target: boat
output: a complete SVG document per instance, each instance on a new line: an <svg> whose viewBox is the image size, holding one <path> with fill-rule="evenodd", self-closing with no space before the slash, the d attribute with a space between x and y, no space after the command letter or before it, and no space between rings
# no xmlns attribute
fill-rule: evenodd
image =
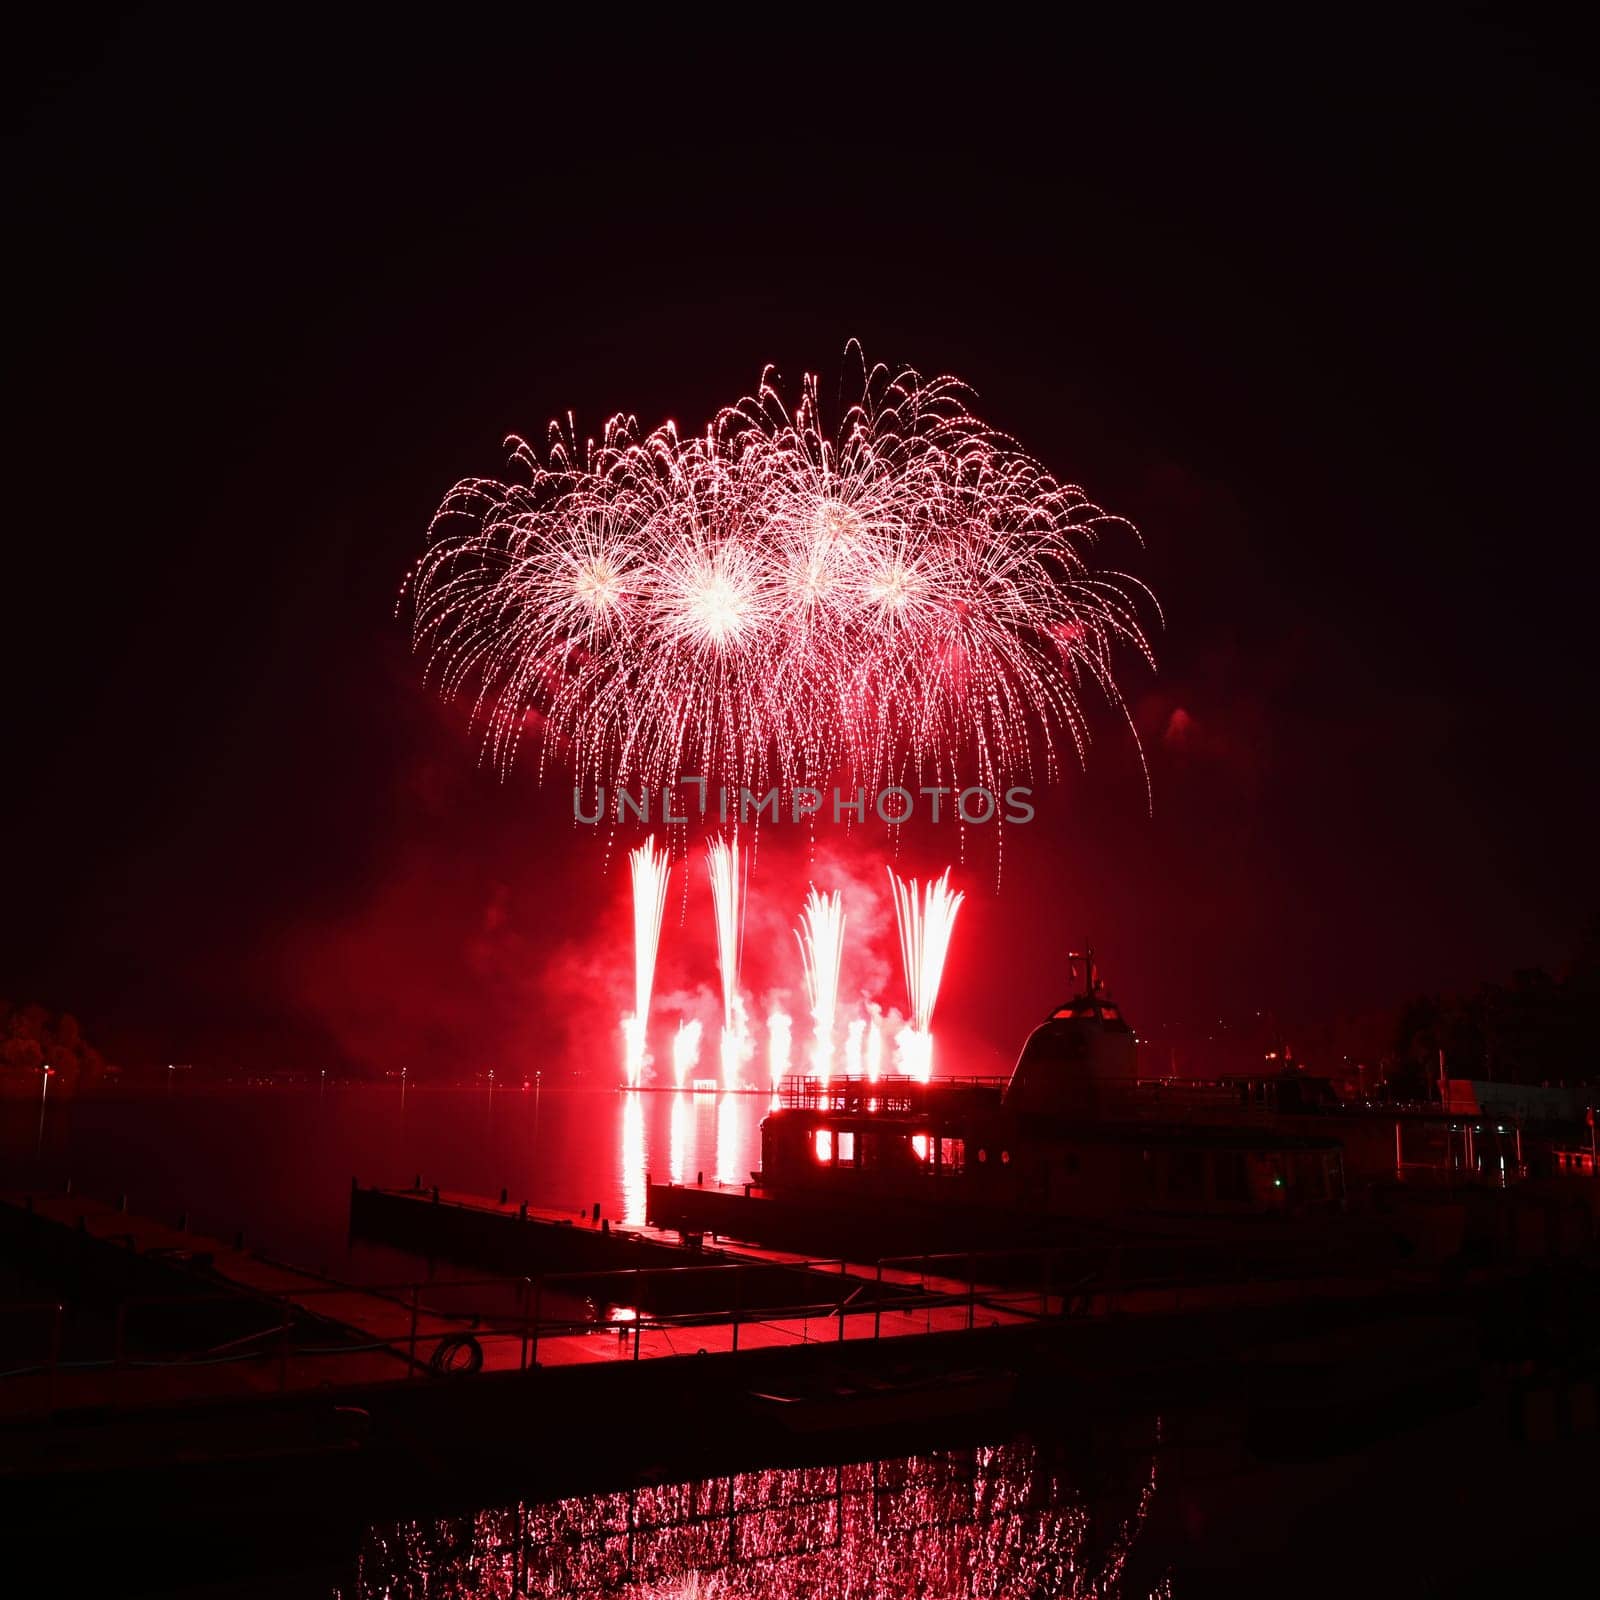
<svg viewBox="0 0 1600 1600"><path fill-rule="evenodd" d="M781 1248L852 1253L857 1260L911 1252L1086 1245L1115 1240L1159 1247L1208 1242L1281 1270L1289 1257L1338 1247L1400 1249L1387 1222L1363 1230L1349 1213L1384 1210L1374 1190L1522 1175L1522 1133L1480 1113L1342 1104L1326 1081L1304 1073L1260 1075L1200 1083L1140 1079L1134 1029L1099 975L1092 950L1069 954L1070 993L1029 1033L1009 1078L790 1076L761 1126L761 1165L743 1185L649 1185L646 1209L656 1226L751 1240Z"/></svg>

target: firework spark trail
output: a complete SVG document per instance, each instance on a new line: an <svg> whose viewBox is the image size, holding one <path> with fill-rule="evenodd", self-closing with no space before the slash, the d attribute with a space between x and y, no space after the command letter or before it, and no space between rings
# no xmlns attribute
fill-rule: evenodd
<svg viewBox="0 0 1600 1600"><path fill-rule="evenodd" d="M860 1077L862 1070L862 1047L866 1024L864 1018L856 1017L848 1023L844 1049L845 1075L852 1078Z"/></svg>
<svg viewBox="0 0 1600 1600"><path fill-rule="evenodd" d="M623 1017L626 1084L638 1088L650 1060L647 1044L648 1019L670 868L666 849L656 851L653 834L639 847L629 853L632 889L635 963L635 1002L633 1012Z"/></svg>
<svg viewBox="0 0 1600 1600"><path fill-rule="evenodd" d="M744 918L745 875L741 868L740 848L736 829L730 840L716 836L707 846L706 857L715 914L719 968L724 1005L720 1058L723 1089L739 1088L740 1068L750 1052L745 1008L739 985Z"/></svg>
<svg viewBox="0 0 1600 1600"><path fill-rule="evenodd" d="M956 917L965 895L949 891L949 869L919 890L918 881L899 879L890 867L889 876L893 892L911 1020L897 1038L904 1071L927 1082L931 1076L932 1058L931 1021Z"/></svg>
<svg viewBox="0 0 1600 1600"><path fill-rule="evenodd" d="M681 1021L673 1042L672 1055L675 1085L681 1089L691 1079L694 1069L698 1065L702 1027L698 1018Z"/></svg>
<svg viewBox="0 0 1600 1600"><path fill-rule="evenodd" d="M881 1074L883 1038L878 1020L875 1016L869 1024L866 1042L865 1061L866 1076L870 1082L876 1082Z"/></svg>
<svg viewBox="0 0 1600 1600"><path fill-rule="evenodd" d="M775 1089L780 1086L790 1067L792 1027L792 1021L788 1014L775 1006L770 1012L767 1020L770 1085Z"/></svg>
<svg viewBox="0 0 1600 1600"><path fill-rule="evenodd" d="M815 1074L826 1082L831 1075L834 1045L833 1040L845 925L841 894L837 891L824 897L813 886L809 891L796 937L800 950L813 1021L812 1067Z"/></svg>
<svg viewBox="0 0 1600 1600"><path fill-rule="evenodd" d="M719 412L703 432L681 436L671 422L643 435L632 417L613 417L600 438L580 444L572 422L553 427L544 453L517 439L512 460L527 481L463 480L445 498L431 523L428 548L401 590L413 607L413 639L446 696L466 698L485 727L486 757L506 771L526 728L537 727L541 762L559 753L581 784L665 783L695 772L753 788L814 782L839 769L869 788L922 775L1000 788L1034 774L1036 734L1047 779L1066 745L1082 760L1089 736L1082 698L1093 688L1127 715L1112 668L1122 646L1153 660L1139 613L1151 596L1139 580L1090 560L1104 531L1132 526L1105 512L973 415L960 382L862 363L860 397L827 427L809 374L791 410L765 372L756 393Z"/></svg>

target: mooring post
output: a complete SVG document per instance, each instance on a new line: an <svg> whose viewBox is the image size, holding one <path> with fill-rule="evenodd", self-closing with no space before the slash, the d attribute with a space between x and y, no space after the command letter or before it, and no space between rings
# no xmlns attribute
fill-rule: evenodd
<svg viewBox="0 0 1600 1600"><path fill-rule="evenodd" d="M411 1288L408 1348L408 1376L415 1376L418 1317L419 1286L414 1283Z"/></svg>
<svg viewBox="0 0 1600 1600"><path fill-rule="evenodd" d="M967 1327L970 1332L975 1326L976 1280L976 1257L974 1252L969 1252L969 1298Z"/></svg>
<svg viewBox="0 0 1600 1600"><path fill-rule="evenodd" d="M881 1337L881 1317L883 1273L883 1263L881 1257L876 1264L876 1282L874 1308L874 1316L873 1337L875 1342Z"/></svg>
<svg viewBox="0 0 1600 1600"><path fill-rule="evenodd" d="M739 1341L739 1323L742 1298L742 1285L745 1268L742 1264L735 1266L733 1315L732 1320L732 1351L737 1354Z"/></svg>
<svg viewBox="0 0 1600 1600"><path fill-rule="evenodd" d="M536 1367L542 1300L542 1276L535 1279L534 1292L534 1305L532 1337L529 1355L530 1365Z"/></svg>
<svg viewBox="0 0 1600 1600"><path fill-rule="evenodd" d="M846 1278L846 1261L841 1257L840 1266L841 1283L840 1288L839 1319L839 1331L838 1336L839 1342L844 1342L845 1338L846 1308L847 1297L844 1286Z"/></svg>

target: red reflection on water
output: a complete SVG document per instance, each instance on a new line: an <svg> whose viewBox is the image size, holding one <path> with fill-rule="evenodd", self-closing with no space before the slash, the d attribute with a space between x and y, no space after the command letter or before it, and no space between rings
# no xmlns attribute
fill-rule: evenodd
<svg viewBox="0 0 1600 1600"><path fill-rule="evenodd" d="M901 1595L997 1600L1010 1597L1123 1596L1124 1563L1148 1516L1157 1485L1154 1457L1128 1487L1120 1511L1092 1515L1045 1446L1022 1442L843 1465L776 1469L486 1511L471 1517L369 1529L350 1600L474 1600L478 1597L604 1596L611 1600L817 1600L834 1596L874 1600ZM1171 1594L1164 1581L1150 1594Z"/></svg>

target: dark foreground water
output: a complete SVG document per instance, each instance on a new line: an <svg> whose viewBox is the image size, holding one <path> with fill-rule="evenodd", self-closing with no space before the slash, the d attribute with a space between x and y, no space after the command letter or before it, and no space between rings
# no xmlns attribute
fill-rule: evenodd
<svg viewBox="0 0 1600 1600"><path fill-rule="evenodd" d="M549 1502L511 1504L468 1517L374 1527L364 1538L353 1578L336 1588L341 1600L419 1600L423 1597L603 1596L621 1600L791 1600L795 1597L1007 1597L1172 1594L1171 1578L1136 1553L1159 1488L1154 1428L1145 1449L1121 1456L1117 1480L1084 1485L1081 1470L1058 1448L1029 1440L873 1460L768 1469Z"/></svg>
<svg viewBox="0 0 1600 1600"><path fill-rule="evenodd" d="M170 1583L124 1570L110 1584L122 1591L393 1600L592 1596L600 1600L869 1600L900 1595L996 1600L1050 1600L1051 1596L1430 1595L1555 1593L1561 1573L1593 1566L1585 1545L1596 1460L1593 1434L1530 1441L1481 1405L1440 1417L1378 1415L1361 1438L1324 1425L1312 1381L1292 1429L1251 1400L1219 1410L1172 1393L1155 1413L1144 1396L1106 1394L1093 1373L1062 1373L1073 1394L1092 1398L1093 1418L1070 1403L1046 1417L1018 1417L994 1439L945 1437L867 1459L774 1449L764 1462L681 1482L668 1470L646 1486L562 1495L560 1439L531 1441L543 1487L529 1499L515 1481L482 1496L479 1510L353 1525L313 1549L292 1527L271 1528L272 1571L219 1559L199 1590L180 1542L174 1542ZM192 1091L52 1105L0 1104L0 1180L7 1188L64 1182L212 1232L237 1231L268 1252L371 1282L395 1276L393 1254L347 1243L348 1183L430 1183L603 1213L625 1221L642 1215L645 1176L741 1178L757 1163L763 1097L562 1090L444 1091L346 1087L298 1091ZM597 1415L593 1426L615 1431L625 1458L628 1418ZM638 1482L636 1462L616 1479Z"/></svg>

